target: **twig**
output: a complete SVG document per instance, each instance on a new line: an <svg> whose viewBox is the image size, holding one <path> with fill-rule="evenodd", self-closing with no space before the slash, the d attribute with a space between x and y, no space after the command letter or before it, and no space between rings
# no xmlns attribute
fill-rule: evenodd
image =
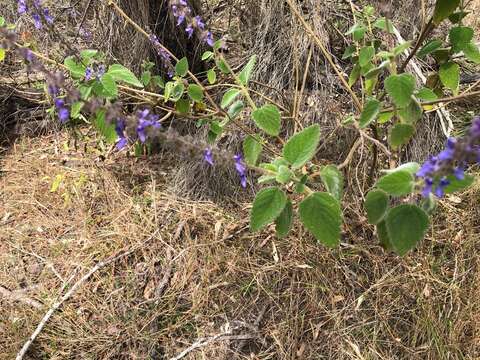
<svg viewBox="0 0 480 360"><path fill-rule="evenodd" d="M26 296L20 291L11 291L1 285L0 286L0 296L1 296L10 300L15 301L21 302L38 309L40 309L44 307L44 305L38 301L30 298Z"/></svg>
<svg viewBox="0 0 480 360"><path fill-rule="evenodd" d="M228 341L235 340L241 340L243 341L255 338L257 337L251 334L234 335L230 335L233 329L229 329L224 332L210 337L204 338L200 338L190 346L174 357L170 358L170 360L179 360L183 358L191 352L203 347L207 346L212 343L217 341L228 340Z"/></svg>
<svg viewBox="0 0 480 360"><path fill-rule="evenodd" d="M80 287L86 281L96 272L114 262L135 252L136 250L150 241L159 233L158 229L153 235L141 244L128 251L125 251L116 256L113 256L105 260L98 263L86 274L80 279L58 300L53 304L44 316L33 333L18 353L15 360L22 360L31 345L43 329L55 311L59 309L65 301L67 301Z"/></svg>

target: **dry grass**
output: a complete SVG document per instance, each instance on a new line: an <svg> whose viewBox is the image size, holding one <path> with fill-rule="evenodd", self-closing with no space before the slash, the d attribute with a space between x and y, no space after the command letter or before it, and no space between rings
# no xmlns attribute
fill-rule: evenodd
<svg viewBox="0 0 480 360"><path fill-rule="evenodd" d="M479 231L478 186L460 198L452 197L442 203L442 214L436 218L430 235L419 250L403 259L384 253L365 229L366 224L347 221L342 249L330 251L318 246L300 227L286 240L276 240L270 229L258 235L249 234L247 227L247 210L243 205L229 211L207 202L192 202L173 196L170 191L172 163L166 160L147 162L110 158L103 162L98 160L94 148L83 144L79 152L64 145L65 137L52 136L39 139L21 138L2 160L0 250L0 284L12 291L23 290L25 296L42 302L46 307L39 309L1 298L0 358L11 359L24 342L70 277L70 285L98 261L141 243L158 229L160 235L132 255L95 274L49 323L32 348L31 358L74 359L126 359L169 358L202 337L221 333L226 325L253 324L265 308L256 338L247 342L240 352L238 341L219 341L191 353L188 358L321 359L474 359L480 356L480 332L478 315L480 308L480 272L478 267ZM57 192L51 192L52 181L59 173L65 176ZM161 293L158 299L153 298L158 285ZM240 328L239 333L252 332L250 328Z"/></svg>

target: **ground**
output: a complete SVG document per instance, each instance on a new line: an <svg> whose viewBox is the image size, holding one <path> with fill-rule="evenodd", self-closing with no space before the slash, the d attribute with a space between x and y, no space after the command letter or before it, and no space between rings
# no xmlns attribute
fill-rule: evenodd
<svg viewBox="0 0 480 360"><path fill-rule="evenodd" d="M173 159L161 156L150 161L129 158L123 153L101 157L91 143L72 144L64 132L37 138L20 137L1 157L0 285L12 295L0 297L0 336L1 359L12 359L54 301L98 262L127 249L134 249L133 253L96 272L57 312L33 344L30 355L34 359L158 359L174 357L202 337L214 336L232 329L229 335L189 353L186 359L294 359L474 359L480 357L480 274L477 255L479 248L479 185L462 196L445 198L428 237L419 250L403 258L386 253L377 245L375 237L364 236L360 231L366 224L347 223L344 230L345 240L339 250L328 250L317 244L298 226L293 235L283 240L276 240L271 229L257 235L249 234L247 226L248 206L239 204L236 209L223 209L212 203L190 201L176 197L169 190ZM235 340L240 334L248 340Z"/></svg>

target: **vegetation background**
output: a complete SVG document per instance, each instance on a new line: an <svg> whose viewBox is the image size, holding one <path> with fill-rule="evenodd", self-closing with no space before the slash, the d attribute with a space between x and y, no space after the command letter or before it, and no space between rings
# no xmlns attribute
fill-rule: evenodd
<svg viewBox="0 0 480 360"><path fill-rule="evenodd" d="M440 202L441 209L420 249L403 258L384 252L362 214L363 183L370 171L366 148L359 152L346 171L350 193L341 249L329 250L317 245L299 225L289 237L278 241L269 230L253 236L248 230L248 204L256 189L240 190L236 176L227 169L209 169L197 159L187 159L166 149L146 159L100 150L95 135L87 131L76 140L45 114L46 104L34 78L17 58L0 64L0 350L0 359L12 359L57 298L96 263L127 249L135 251L94 274L56 313L33 344L28 355L33 359L173 359L202 338L210 339L183 357L196 359L480 359L480 274L478 253L480 246L480 187L478 183L462 196L449 196ZM191 1L218 37L226 35L230 49L226 57L238 68L254 53L260 57L254 85L296 114L303 124L322 124L324 159L345 159L355 134L338 126L349 98L338 86L336 77L283 2L274 0ZM149 43L122 22L102 0L47 1L64 36L77 47L98 49L139 73L143 59L156 60ZM340 59L347 44L343 34L352 23L351 2L338 0L296 1L346 73L349 65ZM179 57L200 58L202 45L185 37L175 27L165 1L122 0L118 3L139 24L153 29ZM418 32L432 3L426 0L376 0L355 2L358 6L370 4L389 15L405 39ZM53 35L35 31L27 18L18 19L14 0L0 0L0 14L17 25L23 40L60 61L65 57L65 48ZM403 159L421 161L445 142L438 122L433 115L426 118L413 142L402 155ZM480 108L476 99L463 101L450 110L457 134ZM480 0L471 0L468 21L480 32ZM179 122L177 128L185 135L204 136L193 124ZM231 150L239 149L242 139L231 136L222 145ZM475 76L480 69L469 66L463 76ZM90 39L80 36L80 27L92 34ZM194 64L197 71L203 70L200 62ZM428 62L421 69L428 73Z"/></svg>

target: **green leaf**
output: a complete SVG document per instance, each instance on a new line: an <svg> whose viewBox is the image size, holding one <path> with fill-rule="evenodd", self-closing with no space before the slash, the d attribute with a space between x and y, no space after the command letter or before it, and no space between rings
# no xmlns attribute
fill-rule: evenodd
<svg viewBox="0 0 480 360"><path fill-rule="evenodd" d="M174 102L178 101L181 97L182 98L185 91L185 87L183 83L179 82L177 84L176 82L172 89L170 99Z"/></svg>
<svg viewBox="0 0 480 360"><path fill-rule="evenodd" d="M224 108L225 108L232 104L235 99L237 98L240 93L240 90L235 88L231 88L233 89L230 89L223 95L221 103L221 107Z"/></svg>
<svg viewBox="0 0 480 360"><path fill-rule="evenodd" d="M76 119L79 117L82 107L83 109L84 102L80 101L76 101L78 102L73 103L71 107L71 113L70 115L72 119Z"/></svg>
<svg viewBox="0 0 480 360"><path fill-rule="evenodd" d="M372 60L375 55L375 51L374 47L370 46L368 46L362 48L359 53L359 63L361 67L363 67L367 65Z"/></svg>
<svg viewBox="0 0 480 360"><path fill-rule="evenodd" d="M80 55L84 63L90 63L90 60L98 55L98 50L88 49L84 50L81 50Z"/></svg>
<svg viewBox="0 0 480 360"><path fill-rule="evenodd" d="M254 166L258 163L258 159L263 149L263 147L262 142L260 138L257 138L257 139L252 136L247 136L243 143L243 150L245 161L249 166Z"/></svg>
<svg viewBox="0 0 480 360"><path fill-rule="evenodd" d="M439 74L440 79L444 86L452 91L456 96L459 90L460 74L460 70L459 65L453 62L449 62L444 64L440 67Z"/></svg>
<svg viewBox="0 0 480 360"><path fill-rule="evenodd" d="M333 165L329 165L321 168L320 174L322 181L325 187L330 194L340 201L343 197L344 179L343 174L339 171L337 167Z"/></svg>
<svg viewBox="0 0 480 360"><path fill-rule="evenodd" d="M216 73L214 69L210 69L209 71L208 69L207 76L208 82L211 84L215 84L217 77Z"/></svg>
<svg viewBox="0 0 480 360"><path fill-rule="evenodd" d="M243 101L239 100L238 100L231 105L228 110L228 114L230 118L231 119L235 119L241 112L244 109L245 105Z"/></svg>
<svg viewBox="0 0 480 360"><path fill-rule="evenodd" d="M318 124L314 124L289 138L283 149L283 157L291 164L293 169L301 168L304 165L314 156L320 140L320 127Z"/></svg>
<svg viewBox="0 0 480 360"><path fill-rule="evenodd" d="M414 248L424 237L429 226L429 218L425 211L415 205L408 205L400 205L390 210L388 213L385 221L388 234L393 248L398 255L402 256Z"/></svg>
<svg viewBox="0 0 480 360"><path fill-rule="evenodd" d="M446 19L455 12L460 3L460 0L437 0L436 3L434 12L433 17L433 22L435 25L439 25L442 21Z"/></svg>
<svg viewBox="0 0 480 360"><path fill-rule="evenodd" d="M107 123L105 118L106 110L102 110L98 112L96 117L93 122L94 126L97 130L105 139L109 144L113 144L116 142L117 138L117 134L115 129L115 125L112 123Z"/></svg>
<svg viewBox="0 0 480 360"><path fill-rule="evenodd" d="M368 193L366 197L364 206L366 210L368 220L370 224L379 224L384 218L387 212L389 203L389 199L387 193L382 190L373 190Z"/></svg>
<svg viewBox="0 0 480 360"><path fill-rule="evenodd" d="M421 88L416 94L416 97L421 100L426 101L434 101L438 99L438 97L433 90L430 89L426 87Z"/></svg>
<svg viewBox="0 0 480 360"><path fill-rule="evenodd" d="M417 101L413 100L408 106L403 109L399 110L398 114L400 117L403 123L410 124L414 124L419 120L422 118L423 113L423 109Z"/></svg>
<svg viewBox="0 0 480 360"><path fill-rule="evenodd" d="M74 56L69 56L71 57L67 57L64 61L64 65L66 66L69 71L72 78L77 79L83 78L85 76L86 68L85 66L76 62Z"/></svg>
<svg viewBox="0 0 480 360"><path fill-rule="evenodd" d="M327 193L319 193L318 192L310 195L301 202L299 206L299 212L300 218L305 227L313 234L318 241L328 247L334 247L339 245L340 241L342 218L342 214L339 201L331 195Z"/></svg>
<svg viewBox="0 0 480 360"><path fill-rule="evenodd" d="M361 41L364 37L367 30L367 27L362 24L356 23L347 31L346 35L352 35L354 41Z"/></svg>
<svg viewBox="0 0 480 360"><path fill-rule="evenodd" d="M191 107L190 101L187 99L183 99L184 98L177 100L175 104L175 108L179 113L183 114L187 114L190 113Z"/></svg>
<svg viewBox="0 0 480 360"><path fill-rule="evenodd" d="M360 78L361 72L361 67L357 62L353 68L351 73L350 74L348 84L349 82L349 86L353 86L358 80Z"/></svg>
<svg viewBox="0 0 480 360"><path fill-rule="evenodd" d="M407 41L409 42L405 42L395 47L392 52L393 52L395 56L399 56L400 55L411 46L411 41Z"/></svg>
<svg viewBox="0 0 480 360"><path fill-rule="evenodd" d="M377 28L389 32L387 33L392 33L394 32L394 28L391 20L387 21L386 18L383 17L378 19L374 22L373 26Z"/></svg>
<svg viewBox="0 0 480 360"><path fill-rule="evenodd" d="M247 86L250 79L257 61L257 56L253 55L248 62L239 75L239 79L242 84Z"/></svg>
<svg viewBox="0 0 480 360"><path fill-rule="evenodd" d="M456 24L461 22L470 12L461 11L453 13L449 17L449 19L452 24Z"/></svg>
<svg viewBox="0 0 480 360"><path fill-rule="evenodd" d="M0 16L0 27L6 26L5 25L5 21L4 17Z"/></svg>
<svg viewBox="0 0 480 360"><path fill-rule="evenodd" d="M203 61L210 60L212 57L213 59L214 53L211 51L207 51L203 53L201 59Z"/></svg>
<svg viewBox="0 0 480 360"><path fill-rule="evenodd" d="M185 57L184 57L178 61L175 67L175 74L178 76L183 77L188 73L189 69L188 59Z"/></svg>
<svg viewBox="0 0 480 360"><path fill-rule="evenodd" d="M107 74L111 76L116 81L121 81L128 84L141 88L143 87L143 85L133 73L128 69L122 65L118 64L114 64L109 67Z"/></svg>
<svg viewBox="0 0 480 360"><path fill-rule="evenodd" d="M277 175L276 177L276 181L281 184L287 184L291 180L294 175L292 171L286 166L284 165L280 165L282 166L279 166Z"/></svg>
<svg viewBox="0 0 480 360"><path fill-rule="evenodd" d="M451 29L449 35L449 39L452 46L452 49L455 54L464 50L468 44L470 44L472 40L474 35L474 31L471 27L458 26Z"/></svg>
<svg viewBox="0 0 480 360"><path fill-rule="evenodd" d="M259 231L277 218L281 214L287 203L287 198L283 191L276 187L271 187L262 190L258 193L254 201L250 216L250 229L254 232Z"/></svg>
<svg viewBox="0 0 480 360"><path fill-rule="evenodd" d="M385 221L381 221L383 222L378 223L376 227L377 231L377 235L379 239L380 244L384 249L388 251L393 250L393 245L392 247L391 241L389 237Z"/></svg>
<svg viewBox="0 0 480 360"><path fill-rule="evenodd" d="M6 50L4 48L0 48L0 61L3 61L5 58L6 54Z"/></svg>
<svg viewBox="0 0 480 360"><path fill-rule="evenodd" d="M274 136L278 136L280 132L281 126L281 115L279 109L275 105L271 104L267 104L253 112L252 115L254 121L257 126L264 131L269 135Z"/></svg>
<svg viewBox="0 0 480 360"><path fill-rule="evenodd" d="M361 128L364 128L371 124L376 119L380 112L381 104L381 102L376 99L370 99L366 104L362 112L359 120L359 124Z"/></svg>
<svg viewBox="0 0 480 360"><path fill-rule="evenodd" d="M202 102L202 101L204 97L203 88L198 85L194 84L190 84L188 88L188 94L190 98L194 101L198 102L198 103Z"/></svg>
<svg viewBox="0 0 480 360"><path fill-rule="evenodd" d="M389 60L385 60L387 61L383 61L378 67L373 68L366 73L364 75L366 79L369 79L378 76L382 71L384 69L391 65L391 61Z"/></svg>
<svg viewBox="0 0 480 360"><path fill-rule="evenodd" d="M449 194L463 190L469 187L473 184L475 179L473 176L469 175L465 175L465 177L463 180L459 180L455 178L456 177L450 175L446 178L450 181L450 183L444 190L446 194Z"/></svg>
<svg viewBox="0 0 480 360"><path fill-rule="evenodd" d="M417 173L420 168L420 166L418 163L414 162L408 162L410 163L405 163L401 165L394 169L382 170L382 172L389 174L391 174L400 171L406 171L413 175Z"/></svg>
<svg viewBox="0 0 480 360"><path fill-rule="evenodd" d="M388 77L385 81L385 87L389 95L397 107L403 108L409 105L412 100L412 96L415 90L416 81L414 76L410 74L402 74L400 75L392 75Z"/></svg>
<svg viewBox="0 0 480 360"><path fill-rule="evenodd" d="M224 60L220 59L216 61L216 64L217 66L223 74L227 74L226 75L230 73L229 67L227 65Z"/></svg>
<svg viewBox="0 0 480 360"><path fill-rule="evenodd" d="M477 45L473 43L470 43L466 45L466 46L463 50L465 57L476 64L480 64L480 51Z"/></svg>
<svg viewBox="0 0 480 360"><path fill-rule="evenodd" d="M285 207L277 219L275 220L277 237L281 239L282 238L286 237L291 229L293 222L293 208L292 201L288 200Z"/></svg>
<svg viewBox="0 0 480 360"><path fill-rule="evenodd" d="M141 79L140 79L142 83L144 86L148 86L150 84L152 77L152 75L150 71L144 71L142 74Z"/></svg>
<svg viewBox="0 0 480 360"><path fill-rule="evenodd" d="M441 41L437 39L434 39L430 41L420 49L417 55L421 59L439 49L442 45L442 41Z"/></svg>
<svg viewBox="0 0 480 360"><path fill-rule="evenodd" d="M103 87L103 94L105 97L114 98L118 96L118 88L116 83L114 79L110 74L106 73L102 77L100 81Z"/></svg>
<svg viewBox="0 0 480 360"><path fill-rule="evenodd" d="M386 175L379 179L377 183L377 187L382 190L393 196L400 196L407 195L412 193L414 188L414 176L409 172L405 170L401 170Z"/></svg>
<svg viewBox="0 0 480 360"><path fill-rule="evenodd" d="M379 114L378 121L377 121L379 124L383 124L391 120L395 114L392 110L391 112L383 112Z"/></svg>
<svg viewBox="0 0 480 360"><path fill-rule="evenodd" d="M357 49L355 45L351 45L347 47L343 55L342 56L342 60L345 60L352 57L356 52Z"/></svg>

